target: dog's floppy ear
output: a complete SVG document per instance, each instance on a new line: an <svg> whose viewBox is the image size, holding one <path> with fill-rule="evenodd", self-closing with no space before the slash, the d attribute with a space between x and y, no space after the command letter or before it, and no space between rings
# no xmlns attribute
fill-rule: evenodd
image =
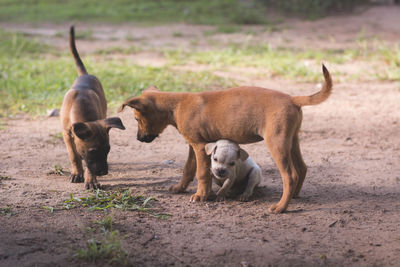
<svg viewBox="0 0 400 267"><path fill-rule="evenodd" d="M140 112L143 112L148 104L149 104L149 100L146 99L141 97L134 97L127 99L120 107L118 111L118 112L122 112L126 105L127 106L128 106L135 109Z"/></svg>
<svg viewBox="0 0 400 267"><path fill-rule="evenodd" d="M85 123L79 122L78 123L74 123L72 126L72 129L75 135L79 138L83 140L87 139L88 138L92 135L92 131L90 129Z"/></svg>
<svg viewBox="0 0 400 267"><path fill-rule="evenodd" d="M209 143L205 145L205 150L207 155L211 155L214 150L215 150L217 145L216 142L212 142L214 143Z"/></svg>
<svg viewBox="0 0 400 267"><path fill-rule="evenodd" d="M240 148L238 152L239 156L239 158L243 161L247 160L248 156L249 157L248 153L244 150Z"/></svg>
<svg viewBox="0 0 400 267"><path fill-rule="evenodd" d="M115 128L119 129L124 130L126 129L121 120L119 117L111 117L103 120L104 124L107 129L108 132L111 128Z"/></svg>

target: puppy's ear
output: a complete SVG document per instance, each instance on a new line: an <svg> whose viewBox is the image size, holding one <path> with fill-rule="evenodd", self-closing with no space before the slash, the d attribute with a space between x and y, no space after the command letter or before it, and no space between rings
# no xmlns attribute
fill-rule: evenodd
<svg viewBox="0 0 400 267"><path fill-rule="evenodd" d="M158 93L159 90L156 86L152 85L151 86L144 90L143 92L150 91L157 91Z"/></svg>
<svg viewBox="0 0 400 267"><path fill-rule="evenodd" d="M238 155L241 160L243 161L247 160L248 156L249 157L248 153L244 150L240 148L238 152L239 155Z"/></svg>
<svg viewBox="0 0 400 267"><path fill-rule="evenodd" d="M72 126L73 133L79 138L83 140L87 139L88 138L92 135L92 131L90 129L85 123L79 122L78 123L74 123Z"/></svg>
<svg viewBox="0 0 400 267"><path fill-rule="evenodd" d="M215 142L213 143L209 143L205 145L205 151L207 155L211 155L212 153L216 148L217 144Z"/></svg>
<svg viewBox="0 0 400 267"><path fill-rule="evenodd" d="M111 117L103 120L103 122L108 132L111 128L115 128L119 129L124 130L126 129L121 120L119 117Z"/></svg>
<svg viewBox="0 0 400 267"><path fill-rule="evenodd" d="M122 112L126 105L127 106L128 106L135 109L140 112L143 112L150 103L149 103L150 101L142 97L134 97L127 99L120 107L118 111L118 112Z"/></svg>

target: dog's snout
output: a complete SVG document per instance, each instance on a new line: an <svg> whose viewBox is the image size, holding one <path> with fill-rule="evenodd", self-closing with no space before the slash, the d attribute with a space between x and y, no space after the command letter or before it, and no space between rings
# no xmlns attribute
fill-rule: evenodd
<svg viewBox="0 0 400 267"><path fill-rule="evenodd" d="M99 163L89 164L88 167L92 174L97 175L95 176L100 176L107 175L108 173L108 164L103 162L101 163Z"/></svg>
<svg viewBox="0 0 400 267"><path fill-rule="evenodd" d="M153 141L157 136L158 135L145 135L143 136L138 134L137 137L138 140L142 142L149 143Z"/></svg>
<svg viewBox="0 0 400 267"><path fill-rule="evenodd" d="M108 174L108 170L104 169L100 171L99 176L102 175L107 175Z"/></svg>
<svg viewBox="0 0 400 267"><path fill-rule="evenodd" d="M227 170L222 168L218 169L217 172L218 176L222 177L226 176L227 172Z"/></svg>

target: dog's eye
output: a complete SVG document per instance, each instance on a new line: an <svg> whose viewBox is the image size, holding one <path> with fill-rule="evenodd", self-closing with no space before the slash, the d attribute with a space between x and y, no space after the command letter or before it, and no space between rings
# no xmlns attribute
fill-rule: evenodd
<svg viewBox="0 0 400 267"><path fill-rule="evenodd" d="M230 162L229 164L230 166L234 166L235 164L235 162Z"/></svg>
<svg viewBox="0 0 400 267"><path fill-rule="evenodd" d="M135 119L136 121L140 121L139 120L136 116Z"/></svg>
<svg viewBox="0 0 400 267"><path fill-rule="evenodd" d="M213 158L214 161L217 161L217 158Z"/></svg>

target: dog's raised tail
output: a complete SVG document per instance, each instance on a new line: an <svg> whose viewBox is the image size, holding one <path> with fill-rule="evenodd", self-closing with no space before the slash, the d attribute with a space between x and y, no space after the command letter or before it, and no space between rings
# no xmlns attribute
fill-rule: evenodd
<svg viewBox="0 0 400 267"><path fill-rule="evenodd" d="M292 101L298 106L316 105L321 103L327 99L330 95L332 91L332 80L329 72L326 67L322 65L323 74L325 79L322 89L318 92L312 95L308 96L296 96L292 97Z"/></svg>
<svg viewBox="0 0 400 267"><path fill-rule="evenodd" d="M75 35L74 26L71 26L70 29L70 39L69 37L70 44L70 48L73 55L78 72L79 76L87 73L86 69L80 57L76 48L75 41Z"/></svg>

